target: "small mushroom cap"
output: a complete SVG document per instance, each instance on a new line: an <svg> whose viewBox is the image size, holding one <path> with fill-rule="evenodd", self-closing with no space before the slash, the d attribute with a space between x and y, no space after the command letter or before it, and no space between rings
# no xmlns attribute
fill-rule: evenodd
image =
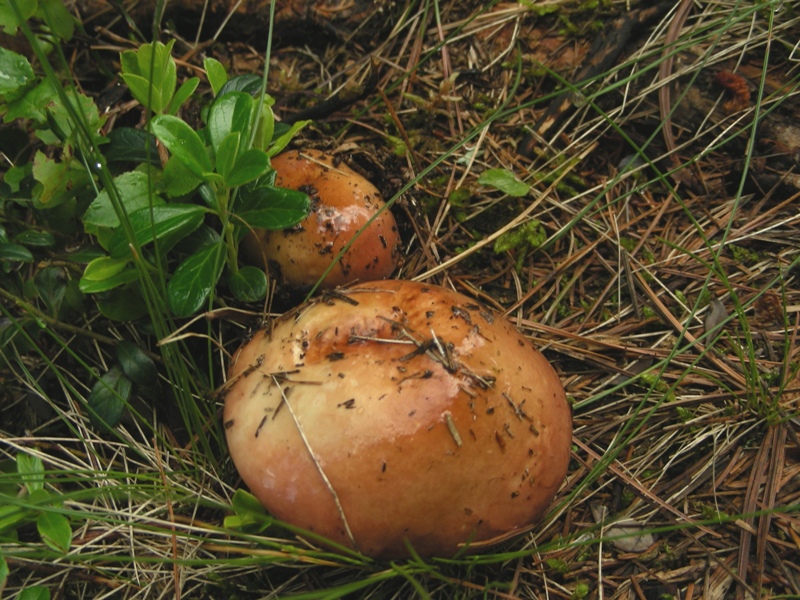
<svg viewBox="0 0 800 600"><path fill-rule="evenodd" d="M259 230L243 239L242 250L246 259L263 267L272 264L280 272L280 281L289 288L303 290L315 284L345 246L365 224L385 206L380 193L372 183L343 163L336 164L332 156L318 150L287 151L272 159L272 166L277 171L276 185L307 192L312 200L311 214L296 227L281 231ZM389 210L383 210L357 239L324 279L322 289L330 289L350 282L384 279L390 276L396 268L400 257L400 241L396 221Z"/></svg>
<svg viewBox="0 0 800 600"><path fill-rule="evenodd" d="M408 557L407 542L421 555L450 556L465 544L490 540L523 530L541 518L566 475L571 443L571 411L559 378L548 362L510 323L462 295L437 286L397 280L361 284L300 306L256 333L236 354L229 369L223 421L231 455L244 482L274 516L377 558Z"/></svg>

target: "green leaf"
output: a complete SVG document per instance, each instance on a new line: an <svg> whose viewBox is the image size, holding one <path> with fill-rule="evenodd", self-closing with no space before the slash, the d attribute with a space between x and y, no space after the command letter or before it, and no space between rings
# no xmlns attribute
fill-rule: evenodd
<svg viewBox="0 0 800 600"><path fill-rule="evenodd" d="M54 235L47 231L39 231L28 229L23 231L14 238L14 242L28 246L43 248L52 248L55 246L56 242Z"/></svg>
<svg viewBox="0 0 800 600"><path fill-rule="evenodd" d="M97 306L103 316L111 320L119 322L130 322L141 318L148 314L147 306L141 295L137 286L126 286L126 287L115 289L103 294L97 298Z"/></svg>
<svg viewBox="0 0 800 600"><path fill-rule="evenodd" d="M63 142L69 146L73 146L82 141L83 129L77 126L72 117L66 104L56 100L45 106L47 122L53 132L59 135ZM67 100L75 111L83 116L82 120L88 129L94 143L99 144L105 143L107 139L99 131L108 117L100 115L97 107L93 100L85 95L67 89ZM46 143L53 143L39 132L39 136Z"/></svg>
<svg viewBox="0 0 800 600"><path fill-rule="evenodd" d="M506 169L489 169L480 174L477 183L488 186L493 187L511 196L518 197L524 196L528 193L530 186L516 178L513 173Z"/></svg>
<svg viewBox="0 0 800 600"><path fill-rule="evenodd" d="M220 62L213 58L208 57L204 59L204 68L213 93L216 97L222 87L227 81L228 78L227 73L224 67Z"/></svg>
<svg viewBox="0 0 800 600"><path fill-rule="evenodd" d="M49 588L41 585L26 587L26 588L20 591L19 595L17 596L17 600L50 600L51 596Z"/></svg>
<svg viewBox="0 0 800 600"><path fill-rule="evenodd" d="M8 49L0 47L0 98L6 102L12 101L22 97L27 90L32 84L34 80L34 75L33 70L27 58Z"/></svg>
<svg viewBox="0 0 800 600"><path fill-rule="evenodd" d="M63 40L68 41L72 38L75 24L75 19L69 11L62 0L39 0L39 8L37 12L43 19L54 34Z"/></svg>
<svg viewBox="0 0 800 600"><path fill-rule="evenodd" d="M69 521L63 514L47 511L42 511L37 518L36 524L40 535L45 544L55 551L62 552L68 552L71 545L72 535L72 530Z"/></svg>
<svg viewBox="0 0 800 600"><path fill-rule="evenodd" d="M26 91L23 96L13 101L9 102L5 109L4 122L8 123L16 119L32 119L37 126L43 126L46 122L46 108L52 103L56 93L54 88L50 80L44 80L32 88Z"/></svg>
<svg viewBox="0 0 800 600"><path fill-rule="evenodd" d="M255 137L253 141L253 147L266 151L269 146L272 142L276 127L274 114L270 105L273 101L270 97L262 103L262 112L258 123Z"/></svg>
<svg viewBox="0 0 800 600"><path fill-rule="evenodd" d="M40 298L47 307L49 314L54 317L58 315L66 293L68 280L65 272L63 268L50 266L43 269L38 272L34 279Z"/></svg>
<svg viewBox="0 0 800 600"><path fill-rule="evenodd" d="M166 195L172 198L187 195L196 189L204 181L195 175L176 157L172 155L164 167L161 185Z"/></svg>
<svg viewBox="0 0 800 600"><path fill-rule="evenodd" d="M224 264L225 244L221 242L205 248L191 256L180 265L169 282L167 288L168 303L171 310L177 317L188 317L200 309L215 286L221 274Z"/></svg>
<svg viewBox="0 0 800 600"><path fill-rule="evenodd" d="M186 123L177 117L170 115L163 115L153 118L151 124L152 131L174 156L178 158L195 176L201 178L212 169L211 163L202 140L198 134Z"/></svg>
<svg viewBox="0 0 800 600"><path fill-rule="evenodd" d="M33 255L28 249L21 245L13 243L0 243L0 262L9 262L32 263L34 259Z"/></svg>
<svg viewBox="0 0 800 600"><path fill-rule="evenodd" d="M140 273L134 268L129 268L129 258L116 259L106 256L102 256L91 261L87 266L79 283L79 290L85 293L98 293L110 290L138 279Z"/></svg>
<svg viewBox="0 0 800 600"><path fill-rule="evenodd" d="M15 13L7 0L0 0L0 25L8 35L15 35L18 27L20 23ZM34 15L38 7L38 0L17 0L16 5L20 12L23 20L27 20Z"/></svg>
<svg viewBox="0 0 800 600"><path fill-rule="evenodd" d="M0 552L0 590L5 589L9 573L9 569L7 563Z"/></svg>
<svg viewBox="0 0 800 600"><path fill-rule="evenodd" d="M216 151L216 162L215 166L216 172L220 174L228 186L230 186L227 181L230 172L232 171L237 159L238 152L241 136L240 132L230 132L220 143Z"/></svg>
<svg viewBox="0 0 800 600"><path fill-rule="evenodd" d="M79 189L88 184L88 177L84 169L73 169L68 162L61 162L49 158L39 150L34 156L33 169L33 177L40 185L36 186L34 197L36 207L45 208L53 208L68 200L74 199Z"/></svg>
<svg viewBox="0 0 800 600"><path fill-rule="evenodd" d="M146 173L139 171L130 171L122 174L114 178L114 185L125 210L129 215L135 211L152 206L163 206L165 203L163 199L153 193L151 189L150 179ZM86 232L96 235L100 227L111 228L117 227L121 223L107 191L103 190L97 196L85 212L82 218Z"/></svg>
<svg viewBox="0 0 800 600"><path fill-rule="evenodd" d="M4 506L0 505L0 533L5 533L4 538L15 537L17 528L29 522L33 521L34 512L23 508L15 506Z"/></svg>
<svg viewBox="0 0 800 600"><path fill-rule="evenodd" d="M296 134L304 127L311 122L310 119L293 123L289 130L275 139L268 151L268 155L271 157L276 155L285 149L285 148Z"/></svg>
<svg viewBox="0 0 800 600"><path fill-rule="evenodd" d="M25 163L24 165L10 166L3 177L3 183L5 183L14 194L20 192L22 183L26 178L32 174L32 163Z"/></svg>
<svg viewBox="0 0 800 600"><path fill-rule="evenodd" d="M176 115L181 106L189 99L196 89L200 82L199 78L193 77L184 82L175 94L170 102L167 113L171 115Z"/></svg>
<svg viewBox="0 0 800 600"><path fill-rule="evenodd" d="M310 200L307 194L294 190L264 185L241 194L240 202L235 215L251 228L278 230L290 227L301 221L308 215L310 207Z"/></svg>
<svg viewBox="0 0 800 600"><path fill-rule="evenodd" d="M232 508L236 515L226 516L223 523L226 528L236 529L255 528L257 532L261 532L271 525L272 521L272 517L268 515L265 509L254 495L241 489L237 489L232 499Z"/></svg>
<svg viewBox="0 0 800 600"><path fill-rule="evenodd" d="M129 222L135 237L141 247L157 238L162 245L168 246L197 228L203 221L205 210L201 206L174 203L167 205L141 209L133 212L129 216ZM124 258L130 256L129 241L121 227L115 231L109 245L109 254L114 258Z"/></svg>
<svg viewBox="0 0 800 600"><path fill-rule="evenodd" d="M155 137L147 131L128 127L117 127L108 134L109 142L104 151L104 156L108 162L129 162L144 163L148 162L156 166L160 165L158 150Z"/></svg>
<svg viewBox="0 0 800 600"><path fill-rule="evenodd" d="M121 340L116 347L116 353L121 369L132 382L145 387L152 386L157 382L158 372L155 364L151 358L138 346L132 342L127 340Z"/></svg>
<svg viewBox="0 0 800 600"><path fill-rule="evenodd" d="M137 100L143 107L148 108L155 114L161 114L160 108L165 104L161 97L158 89L152 85L150 78L133 73L123 73L121 76L135 100Z"/></svg>
<svg viewBox="0 0 800 600"><path fill-rule="evenodd" d="M217 98L210 108L207 130L208 136L215 153L219 153L220 145L231 133L240 133L240 144L236 151L237 156L241 153L249 142L250 124L254 106L254 100L250 95L243 92L229 92Z"/></svg>
<svg viewBox="0 0 800 600"><path fill-rule="evenodd" d="M237 187L255 180L262 176L271 168L269 158L265 152L256 148L251 148L240 155L235 164L232 170L228 175L225 181L229 187Z"/></svg>
<svg viewBox="0 0 800 600"><path fill-rule="evenodd" d="M252 513L260 515L265 515L267 514L266 510L254 495L240 488L235 491L232 500L232 509L238 514L243 514Z"/></svg>
<svg viewBox="0 0 800 600"><path fill-rule="evenodd" d="M166 46L160 42L143 44L135 51L126 51L120 54L122 69L122 78L128 86L134 98L155 113L160 115L166 111L174 94L177 80L175 63L171 56L171 50L176 40L172 40Z"/></svg>
<svg viewBox="0 0 800 600"><path fill-rule="evenodd" d="M87 399L88 406L91 410L90 417L93 424L100 429L117 427L132 392L132 384L130 380L123 372L120 367L115 365L95 383Z"/></svg>
<svg viewBox="0 0 800 600"><path fill-rule="evenodd" d="M236 273L232 275L229 280L229 286L235 298L243 302L254 302L263 299L266 295L268 284L266 274L263 270L253 266L245 266Z"/></svg>
<svg viewBox="0 0 800 600"><path fill-rule="evenodd" d="M32 494L38 490L43 490L44 486L44 464L40 458L22 452L16 455L16 467L29 494Z"/></svg>
<svg viewBox="0 0 800 600"><path fill-rule="evenodd" d="M239 91L252 95L261 92L262 77L250 73L236 76L227 81L221 88L217 96L220 97L230 92Z"/></svg>

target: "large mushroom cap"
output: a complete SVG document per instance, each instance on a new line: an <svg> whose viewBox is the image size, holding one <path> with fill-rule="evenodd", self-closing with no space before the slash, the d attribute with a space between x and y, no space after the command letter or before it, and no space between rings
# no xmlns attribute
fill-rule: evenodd
<svg viewBox="0 0 800 600"><path fill-rule="evenodd" d="M304 304L257 333L234 355L225 396L224 423L231 455L244 482L274 516L378 558L407 557L407 542L423 555L452 555L461 545L495 538L532 524L542 517L566 474L571 441L571 412L561 382L550 365L510 323L461 295L437 286L397 280L362 284Z"/></svg>
<svg viewBox="0 0 800 600"><path fill-rule="evenodd" d="M382 210L385 204L379 191L372 183L342 162L338 164L331 155L317 150L292 150L272 158L272 166L277 172L276 185L309 193L312 201L311 214L296 227L281 231L258 230L243 240L242 248L244 256L250 261L263 267L272 265L282 284L291 289L304 290L314 285L361 228L374 219L324 278L321 288L328 289L351 282L388 278L396 268L400 257L400 241L395 219L389 210Z"/></svg>

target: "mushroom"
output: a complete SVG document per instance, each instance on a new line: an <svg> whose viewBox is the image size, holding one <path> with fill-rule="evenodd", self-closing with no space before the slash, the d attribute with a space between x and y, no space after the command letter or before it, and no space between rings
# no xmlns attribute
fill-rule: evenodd
<svg viewBox="0 0 800 600"><path fill-rule="evenodd" d="M509 322L461 294L436 286L398 279L360 284L320 296L278 318L243 345L232 358L224 394L224 426L231 456L243 481L273 516L378 559L408 557L410 547L420 554L445 556L524 531L542 517L566 475L571 445L571 410L558 376L549 363Z"/></svg>
<svg viewBox="0 0 800 600"><path fill-rule="evenodd" d="M321 287L327 289L355 281L365 281L388 278L396 268L400 255L400 241L395 220L389 209L381 211L385 204L378 189L365 178L343 163L339 163L330 155L318 150L284 152L271 160L276 173L276 185L306 192L312 199L311 214L297 226L281 231L258 230L244 239L242 246L244 258L266 269L268 264L276 271L282 284L293 290L305 291L317 282L342 250L371 218L376 217L324 278Z"/></svg>

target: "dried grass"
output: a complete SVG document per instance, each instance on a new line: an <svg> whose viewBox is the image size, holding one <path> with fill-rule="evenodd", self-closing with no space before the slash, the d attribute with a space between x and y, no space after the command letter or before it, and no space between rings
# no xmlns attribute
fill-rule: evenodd
<svg viewBox="0 0 800 600"><path fill-rule="evenodd" d="M797 117L800 20L784 2L759 5L714 0L671 9L629 42L614 67L574 91L559 125L543 129L541 117L587 61L590 35L565 36L542 4L423 3L411 6L382 42L367 50L359 45L275 49L273 77L297 97L327 95L361 84L378 68L380 92L348 119L334 114L326 128L338 127L333 146L397 147L400 139L409 151L401 158L360 161L380 175L388 196L403 188L395 209L406 215L407 255L401 277L447 284L508 314L559 369L576 413L571 471L547 520L516 541L463 560L376 565L316 549L278 528L267 536L234 535L220 526L237 480L228 461L181 450L157 415L147 415L149 430L128 422L117 442L95 434L71 396L86 392L69 372L61 372L61 399L48 400L73 434L51 438L52 422L23 433L6 423L0 446L6 458L23 449L41 457L59 480L65 511L81 524L69 555L51 563L34 544L4 547L17 587L40 582L71 597L280 597L299 592L329 597L360 588L364 598L453 597L556 598L734 598L800 596L800 448L798 444L800 302L797 163L762 145L755 118ZM535 218L548 235L544 245L495 254L492 243L503 234ZM488 168L507 168L532 186L528 197L517 201L478 184L477 177ZM743 74L753 91L751 103L728 115L726 89L713 85L713 75L722 68ZM643 551L625 552L608 533L613 521L625 517L643 526L656 540ZM57 361L10 375L8 397L53 395L33 384ZM574 23L588 23L591 16L571 2L550 2ZM605 507L611 518L598 525L591 508ZM447 202L455 190L469 190L468 201ZM627 10L625 3L615 3L601 21ZM100 345L85 362L102 366ZM238 64L249 64L247 51L236 46ZM527 156L518 152L531 137L536 143ZM725 309L710 320L713 298ZM235 339L217 339L220 348L229 348Z"/></svg>

